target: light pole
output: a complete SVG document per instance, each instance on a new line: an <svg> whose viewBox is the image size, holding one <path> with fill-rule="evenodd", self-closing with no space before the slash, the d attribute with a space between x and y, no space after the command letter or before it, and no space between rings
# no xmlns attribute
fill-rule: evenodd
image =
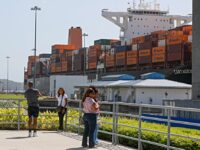
<svg viewBox="0 0 200 150"><path fill-rule="evenodd" d="M83 38L84 42L84 70L83 71L85 72L83 72L85 76L86 72L85 74L86 70L86 52L85 39L88 35L89 34L83 33L82 35L84 39Z"/></svg>
<svg viewBox="0 0 200 150"><path fill-rule="evenodd" d="M9 58L11 57L8 56L6 57L7 61L7 88L6 92L8 95L8 89L9 85L8 87L9 74Z"/></svg>
<svg viewBox="0 0 200 150"><path fill-rule="evenodd" d="M34 69L33 84L33 85L35 89L35 85L36 73L36 48L37 44L36 46L37 42L37 11L40 11L42 9L36 6L34 6L34 7L30 9L33 11L35 11L35 32L34 47Z"/></svg>

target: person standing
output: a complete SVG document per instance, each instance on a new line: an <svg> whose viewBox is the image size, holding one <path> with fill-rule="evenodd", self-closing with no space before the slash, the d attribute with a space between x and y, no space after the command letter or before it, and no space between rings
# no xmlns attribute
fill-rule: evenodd
<svg viewBox="0 0 200 150"><path fill-rule="evenodd" d="M32 129L33 131L33 137L36 137L37 135L37 120L39 113L39 108L38 97L41 96L40 92L36 89L33 88L33 84L32 82L28 82L28 88L25 92L25 98L27 99L28 107L28 118L29 116L28 124L28 128L29 132L28 136L31 137L32 133Z"/></svg>
<svg viewBox="0 0 200 150"><path fill-rule="evenodd" d="M68 97L66 93L65 95L65 91L64 88L60 87L58 90L57 95L58 105L57 109L58 109L59 125L58 131L59 130L63 131L63 120L65 113L66 115L67 109L67 101Z"/></svg>
<svg viewBox="0 0 200 150"><path fill-rule="evenodd" d="M94 139L94 132L96 127L97 119L97 112L99 107L97 102L95 102L94 97L95 97L95 93L93 89L91 88L89 88L86 92L82 100L83 106L84 116L83 114L84 126L84 131L83 135L82 144L83 147L87 147L87 138L89 135L89 148L93 148L95 146Z"/></svg>
<svg viewBox="0 0 200 150"><path fill-rule="evenodd" d="M99 113L100 109L99 111L100 106L97 111L97 120L96 127L94 133L94 143L97 145L99 143L98 136L98 132L100 121L99 117ZM98 89L94 86L93 86L88 87L93 89L95 93L94 97L93 97L96 103L98 103L99 106L98 99L98 93L99 95Z"/></svg>

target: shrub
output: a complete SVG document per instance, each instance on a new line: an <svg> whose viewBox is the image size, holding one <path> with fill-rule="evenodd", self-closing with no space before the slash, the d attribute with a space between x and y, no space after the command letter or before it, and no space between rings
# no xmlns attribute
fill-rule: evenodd
<svg viewBox="0 0 200 150"><path fill-rule="evenodd" d="M42 112L38 118L38 124L39 122L38 128L42 130L56 130L58 127L58 120L57 113L53 111L45 111L47 112ZM171 136L171 146L182 148L188 150L200 150L200 141L194 141L187 138L184 138L175 136ZM142 134L142 139L162 144L167 144L167 135L162 134L149 131L144 131L143 129ZM7 116L0 116L0 122L17 122L18 118L17 115L18 111L16 108L2 108L4 109L0 109L0 114L7 114ZM175 134L179 134L190 137L199 138L200 138L200 132L199 130L195 130L183 128L176 128L172 127L171 129L171 133ZM118 125L118 133L124 135L136 138L138 138L138 130L134 128L126 127ZM142 128L160 131L165 132L167 132L167 126L153 123L142 122ZM68 111L68 115L67 122L70 124L78 124L78 119L79 115L78 111L71 109L69 110ZM100 126L100 130L109 131L107 132L112 132L112 126L111 124L107 124L104 122L108 122L112 123L112 118L110 117L101 117L102 123ZM118 121L119 121L120 124L125 124L131 126L138 127L138 120L134 119L120 117ZM119 138L119 143L128 146L137 148L138 142L136 141L120 137ZM163 150L166 148L163 148L152 145L146 143L142 143L143 149L146 150ZM21 109L20 114L20 121L26 123L28 119L27 115L27 111L25 109ZM6 124L0 124L0 129L16 129L18 125L14 124L10 125ZM99 133L99 138L110 141L112 140L112 136L103 133ZM77 128L73 126L69 125L68 126L67 131L76 132L77 132ZM20 129L26 129L26 124L22 124ZM8 115L13 115L14 113L16 116L10 116ZM44 115L46 116L41 116Z"/></svg>

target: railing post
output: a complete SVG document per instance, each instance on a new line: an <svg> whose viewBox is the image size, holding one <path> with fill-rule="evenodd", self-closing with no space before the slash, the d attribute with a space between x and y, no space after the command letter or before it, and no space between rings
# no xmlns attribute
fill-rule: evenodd
<svg viewBox="0 0 200 150"><path fill-rule="evenodd" d="M68 113L68 100L67 103L67 107L65 117L65 129L64 127L66 133L67 129L67 125Z"/></svg>
<svg viewBox="0 0 200 150"><path fill-rule="evenodd" d="M20 129L20 111L21 107L20 103L20 99L18 99L18 118L17 127L19 131Z"/></svg>
<svg viewBox="0 0 200 150"><path fill-rule="evenodd" d="M80 119L82 116L82 111L81 107L82 109L81 101L79 101L79 112L78 125L78 132L79 136L81 133L80 129L82 128L80 128L81 122L80 124Z"/></svg>
<svg viewBox="0 0 200 150"><path fill-rule="evenodd" d="M170 143L171 129L171 124L170 119L171 121L171 114L170 116L171 110L169 109L167 109L167 119L168 129L167 142L167 150L170 150Z"/></svg>
<svg viewBox="0 0 200 150"><path fill-rule="evenodd" d="M117 114L119 111L119 105L117 102L116 104L115 108L116 106L115 111L116 109L115 116L116 114L115 119L115 145L117 145L119 143L118 138L118 134L117 136L118 132L118 114Z"/></svg>
<svg viewBox="0 0 200 150"><path fill-rule="evenodd" d="M141 130L142 126L142 106L139 106L139 118L138 131L138 150L142 150L142 146L141 139L142 134Z"/></svg>
<svg viewBox="0 0 200 150"><path fill-rule="evenodd" d="M116 103L114 100L113 105L113 115L112 119L113 117L113 122L112 135L112 144L115 145L116 143L115 139L117 138L115 138L116 134L115 136L116 130L116 125L115 127L116 121Z"/></svg>

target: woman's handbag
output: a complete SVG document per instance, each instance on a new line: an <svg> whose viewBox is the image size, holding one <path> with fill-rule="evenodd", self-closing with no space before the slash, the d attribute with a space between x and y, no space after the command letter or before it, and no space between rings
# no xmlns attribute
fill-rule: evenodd
<svg viewBox="0 0 200 150"><path fill-rule="evenodd" d="M83 125L84 124L84 120L82 115L81 117L80 115L79 120L80 125Z"/></svg>
<svg viewBox="0 0 200 150"><path fill-rule="evenodd" d="M57 108L57 112L61 112L62 110L62 106L58 106Z"/></svg>
<svg viewBox="0 0 200 150"><path fill-rule="evenodd" d="M60 106L57 106L57 112L60 113L60 112L65 113L66 112L66 108L62 106L63 96L61 100Z"/></svg>

